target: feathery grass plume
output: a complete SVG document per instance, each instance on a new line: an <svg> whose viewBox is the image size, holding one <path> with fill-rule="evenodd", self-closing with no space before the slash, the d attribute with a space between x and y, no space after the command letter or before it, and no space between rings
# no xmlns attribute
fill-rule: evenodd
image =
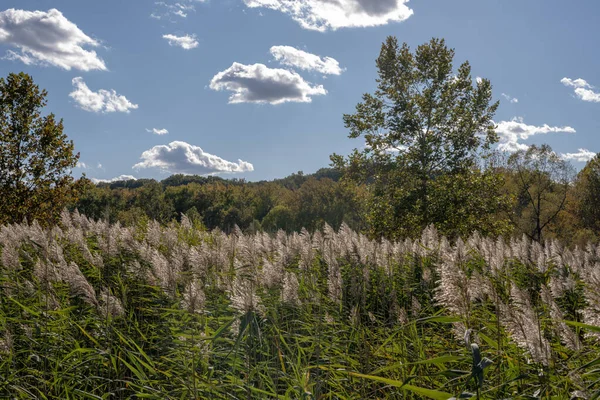
<svg viewBox="0 0 600 400"><path fill-rule="evenodd" d="M82 230L83 232L87 232L90 228L90 221L86 216L82 214L76 209L71 213L70 218L72 226L73 227Z"/></svg>
<svg viewBox="0 0 600 400"><path fill-rule="evenodd" d="M189 266L191 271L195 274L203 278L207 276L207 264L205 254L205 249L201 246L195 246L188 249L186 256L186 261Z"/></svg>
<svg viewBox="0 0 600 400"><path fill-rule="evenodd" d="M187 310L191 313L196 313L200 314L203 313L206 299L205 294L202 288L202 283L196 279L192 279L185 287L183 294L182 307Z"/></svg>
<svg viewBox="0 0 600 400"><path fill-rule="evenodd" d="M291 263L293 258L292 249L288 245L288 238L286 234L283 230L279 230L276 235L274 240L275 244L274 245L276 249L277 256L285 266Z"/></svg>
<svg viewBox="0 0 600 400"><path fill-rule="evenodd" d="M284 270L283 266L280 261L276 261L272 263L265 259L263 261L263 266L261 276L261 282L266 288L271 289L282 286L284 275Z"/></svg>
<svg viewBox="0 0 600 400"><path fill-rule="evenodd" d="M67 232L65 236L68 242L72 244L81 251L83 258L91 264L93 264L94 259L87 245L86 239L84 233L82 229L74 227L70 227Z"/></svg>
<svg viewBox="0 0 600 400"><path fill-rule="evenodd" d="M520 240L511 239L511 246L513 253L513 257L519 260L523 264L528 264L532 262L530 251L531 249L531 242L528 237L524 234Z"/></svg>
<svg viewBox="0 0 600 400"><path fill-rule="evenodd" d="M7 329L6 329L0 337L0 361L2 361L3 355L8 355L12 352L14 343L13 336L11 332Z"/></svg>
<svg viewBox="0 0 600 400"><path fill-rule="evenodd" d="M539 272L544 273L548 270L549 265L547 264L552 261L552 257L547 257L547 256L541 244L537 242L531 242L531 248L530 252L531 258Z"/></svg>
<svg viewBox="0 0 600 400"><path fill-rule="evenodd" d="M307 271L311 268L314 258L313 244L311 236L309 232L303 227L299 236L299 249L300 257L299 266L303 271Z"/></svg>
<svg viewBox="0 0 600 400"><path fill-rule="evenodd" d="M313 233L312 240L312 244L314 249L319 250L323 249L325 238L324 234L320 231L317 231Z"/></svg>
<svg viewBox="0 0 600 400"><path fill-rule="evenodd" d="M585 297L587 305L582 312L584 319L584 323L595 326L600 326L600 263L595 263L592 268L590 268L584 273L582 277L585 283ZM596 332L591 332L586 334L600 340L600 333Z"/></svg>
<svg viewBox="0 0 600 400"><path fill-rule="evenodd" d="M191 230L193 227L192 222L191 224L190 220L186 214L182 213L180 213L180 226L185 230Z"/></svg>
<svg viewBox="0 0 600 400"><path fill-rule="evenodd" d="M68 230L73 228L73 223L71 213L65 208L64 208L61 213L60 218L60 223L63 229Z"/></svg>
<svg viewBox="0 0 600 400"><path fill-rule="evenodd" d="M78 297L82 298L83 301L92 306L98 305L98 303L95 290L82 273L77 265L73 262L65 263L57 267L58 272L62 281L69 284L71 294Z"/></svg>
<svg viewBox="0 0 600 400"><path fill-rule="evenodd" d="M121 242L121 238L122 232L120 222L117 221L114 225L108 225L103 233L97 237L98 246L102 253L109 258L115 257L119 254L120 250Z"/></svg>
<svg viewBox="0 0 600 400"><path fill-rule="evenodd" d="M546 246L547 249L549 249L549 253L548 257L555 265L559 265L563 264L562 256L565 250L557 240L553 239L554 240L551 240L549 245Z"/></svg>
<svg viewBox="0 0 600 400"><path fill-rule="evenodd" d="M553 298L556 299L563 297L567 292L575 292L577 285L576 277L570 271L568 266L564 265L560 265L555 269L555 273L550 278L549 286L552 294Z"/></svg>
<svg viewBox="0 0 600 400"><path fill-rule="evenodd" d="M262 251L260 243L255 239L255 235L242 235L238 239L238 250L236 254L238 258L242 260L244 264L252 266L253 268L257 269L260 264L262 260Z"/></svg>
<svg viewBox="0 0 600 400"><path fill-rule="evenodd" d="M146 241L153 247L157 248L159 246L161 241L162 231L160 223L155 220L151 220L148 224L145 237Z"/></svg>
<svg viewBox="0 0 600 400"><path fill-rule="evenodd" d="M568 348L574 351L577 351L581 349L581 344L578 335L563 322L565 318L563 313L554 299L550 288L544 285L541 289L541 299L549 311L553 328L560 338L562 343Z"/></svg>
<svg viewBox="0 0 600 400"><path fill-rule="evenodd" d="M596 247L590 242L589 241L586 245L585 251L581 252L583 253L583 263L586 264L593 264L596 262L600 261L600 246Z"/></svg>
<svg viewBox="0 0 600 400"><path fill-rule="evenodd" d="M154 274L163 290L172 296L174 293L174 282L172 278L172 274L171 267L168 261L157 249L153 248L150 250L151 258L151 265L152 265Z"/></svg>
<svg viewBox="0 0 600 400"><path fill-rule="evenodd" d="M342 286L343 284L341 270L336 255L336 250L340 250L339 243L336 243L336 232L327 224L324 225L324 238L321 251L321 255L327 266L328 270L328 276L327 280L328 286L328 297L335 303L340 304L342 299Z"/></svg>
<svg viewBox="0 0 600 400"><path fill-rule="evenodd" d="M460 239L458 239L453 251L441 254L441 264L439 268L440 279L435 292L435 298L437 302L447 308L453 314L459 316L466 321L469 321L472 299L472 287L462 265L466 258L466 248L464 242Z"/></svg>
<svg viewBox="0 0 600 400"><path fill-rule="evenodd" d="M439 235L437 230L433 224L431 224L425 228L422 233L420 242L423 248L423 255L429 255L436 251L438 247L439 243Z"/></svg>
<svg viewBox="0 0 600 400"><path fill-rule="evenodd" d="M264 314L264 308L259 297L256 292L256 282L241 275L237 275L233 283L229 294L232 307L237 311L242 314L249 312L255 312L259 314Z"/></svg>
<svg viewBox="0 0 600 400"><path fill-rule="evenodd" d="M20 269L19 249L20 245L20 241L11 238L7 233L10 227L2 227L2 236L0 236L0 243L2 251L0 261L3 266L8 269L16 270Z"/></svg>
<svg viewBox="0 0 600 400"><path fill-rule="evenodd" d="M507 330L510 334L513 341L520 347L528 352L534 362L547 366L549 365L551 351L549 341L542 335L538 313L534 309L526 292L518 288L513 283L511 291L511 305L501 305L502 322Z"/></svg>
<svg viewBox="0 0 600 400"><path fill-rule="evenodd" d="M60 280L60 275L53 263L45 260L38 259L34 265L33 274L46 290L50 289L52 283Z"/></svg>
<svg viewBox="0 0 600 400"><path fill-rule="evenodd" d="M109 293L108 289L102 289L100 295L100 299L98 307L98 310L102 318L112 317L113 318L119 317L124 315L125 311L120 300L116 297Z"/></svg>
<svg viewBox="0 0 600 400"><path fill-rule="evenodd" d="M500 277L504 275L505 270L506 260L510 256L506 254L509 249L508 249L505 242L502 238L498 238L495 242L490 241L492 240L487 240L489 249L490 249L489 254L486 259L486 264L490 267L490 271L494 277Z"/></svg>
<svg viewBox="0 0 600 400"><path fill-rule="evenodd" d="M585 269L586 259L585 252L577 247L573 250L565 248L561 254L562 265L568 265L573 272L581 275Z"/></svg>
<svg viewBox="0 0 600 400"><path fill-rule="evenodd" d="M179 250L181 245L182 245L179 241L179 234L177 229L172 223L163 228L160 243L158 247L161 252L170 259Z"/></svg>
<svg viewBox="0 0 600 400"><path fill-rule="evenodd" d="M283 282L282 297L282 301L287 304L298 306L300 305L300 301L298 293L299 287L299 283L297 278L295 274L291 272L286 272L284 278Z"/></svg>

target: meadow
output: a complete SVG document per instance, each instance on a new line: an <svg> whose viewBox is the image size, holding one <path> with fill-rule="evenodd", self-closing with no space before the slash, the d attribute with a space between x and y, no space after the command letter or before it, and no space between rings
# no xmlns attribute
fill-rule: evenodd
<svg viewBox="0 0 600 400"><path fill-rule="evenodd" d="M184 214L180 221L164 225L152 221L128 227L90 219L83 215L64 211L59 225L45 229L37 223L4 225L0 231L0 398L17 399L445 399L453 398L494 399L594 399L600 397L600 343L600 247L566 248L556 241L534 242L528 239L471 237L450 241L429 227L419 240L373 241L343 225L337 232L327 225L321 231L277 234L209 231L193 225Z"/></svg>

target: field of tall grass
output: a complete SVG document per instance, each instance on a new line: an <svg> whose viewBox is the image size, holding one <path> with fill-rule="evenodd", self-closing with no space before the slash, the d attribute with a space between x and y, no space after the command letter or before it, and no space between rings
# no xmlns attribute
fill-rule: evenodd
<svg viewBox="0 0 600 400"><path fill-rule="evenodd" d="M555 242L540 244L524 239L483 238L477 235L450 243L432 228L425 230L420 240L398 242L372 241L343 225L337 232L327 226L322 232L276 235L211 232L196 229L184 215L181 223L163 227L154 222L129 228L91 220L80 214L64 212L60 226L45 230L36 223L5 226L0 229L0 398L23 399L443 399L455 398L508 399L596 399L600 392L600 247L568 249Z"/></svg>

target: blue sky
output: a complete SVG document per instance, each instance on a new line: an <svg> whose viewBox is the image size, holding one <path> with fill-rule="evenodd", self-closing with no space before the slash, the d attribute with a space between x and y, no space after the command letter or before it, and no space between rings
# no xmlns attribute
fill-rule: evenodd
<svg viewBox="0 0 600 400"><path fill-rule="evenodd" d="M300 170L309 173L328 165L330 153L346 154L363 143L348 138L341 116L352 111L364 92L373 92L376 77L375 60L384 39L390 34L414 47L440 36L456 50L455 65L469 59L474 75L490 79L500 106L495 119L502 139L500 146L508 152L535 143L547 143L579 167L600 148L600 57L596 51L600 32L600 2L589 0L568 3L551 0L410 0L174 0L155 1L3 0L0 9L0 76L25 70L49 93L47 110L64 119L66 132L80 153L82 165L73 172L97 179L111 179L122 175L162 179L173 173L217 173L221 176L260 180L281 177Z"/></svg>

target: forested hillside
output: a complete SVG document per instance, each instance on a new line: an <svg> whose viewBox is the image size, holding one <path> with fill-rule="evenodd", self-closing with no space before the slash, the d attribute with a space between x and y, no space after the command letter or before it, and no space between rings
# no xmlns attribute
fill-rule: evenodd
<svg viewBox="0 0 600 400"><path fill-rule="evenodd" d="M179 221L184 213L199 228L213 229L217 228L229 233L236 226L245 232L263 231L273 233L280 229L290 233L305 228L311 232L322 229L325 223L337 229L343 222L355 230L374 233L367 217L368 185L350 185L340 179L340 172L331 168L324 168L313 174L297 173L280 180L256 182L209 177L175 175L161 181L145 179L94 184L88 180L78 201L68 204L71 210L77 209L89 217L133 226L155 220L165 224L173 220ZM492 218L501 229L490 232L519 238L523 235L533 238L536 233L538 214L544 237L558 239L569 245L585 246L588 241L596 243L600 237L600 157L595 157L565 184L547 185L538 189L538 182L521 182L522 176L506 162L495 169L505 203L493 212ZM440 209L454 207L462 198L455 199L441 198ZM477 215L460 215L456 218L473 219L473 224L466 227L477 231ZM532 203L530 196L539 193L542 199L540 204ZM454 237L456 232L448 228L446 233ZM462 190L472 193L471 188L463 186ZM485 191L476 195L489 196Z"/></svg>

